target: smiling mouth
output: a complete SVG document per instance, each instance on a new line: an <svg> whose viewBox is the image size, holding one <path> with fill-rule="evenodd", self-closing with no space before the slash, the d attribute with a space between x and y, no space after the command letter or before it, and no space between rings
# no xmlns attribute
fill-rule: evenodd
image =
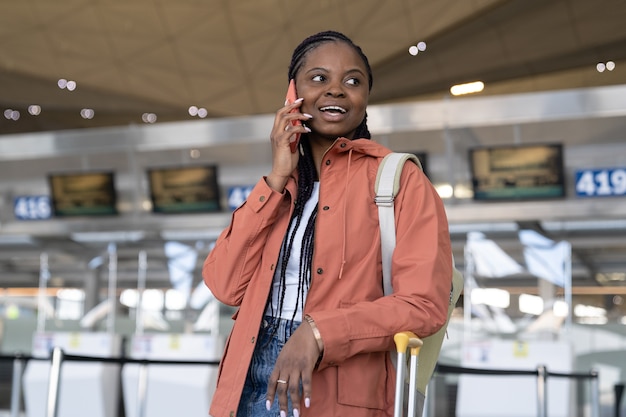
<svg viewBox="0 0 626 417"><path fill-rule="evenodd" d="M343 114L347 113L347 110L341 107L337 106L326 106L319 109L321 112L338 113Z"/></svg>

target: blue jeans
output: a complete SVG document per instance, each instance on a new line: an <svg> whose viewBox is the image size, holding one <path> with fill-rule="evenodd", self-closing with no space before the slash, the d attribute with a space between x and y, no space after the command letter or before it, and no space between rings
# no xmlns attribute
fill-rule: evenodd
<svg viewBox="0 0 626 417"><path fill-rule="evenodd" d="M238 408L237 417L275 417L280 415L278 400L273 398L271 410L267 412L266 405L267 382L272 372L278 356L283 346L291 335L301 323L294 321L292 327L289 320L265 316L263 320L242 393ZM288 416L293 416L293 410L290 400L288 406Z"/></svg>

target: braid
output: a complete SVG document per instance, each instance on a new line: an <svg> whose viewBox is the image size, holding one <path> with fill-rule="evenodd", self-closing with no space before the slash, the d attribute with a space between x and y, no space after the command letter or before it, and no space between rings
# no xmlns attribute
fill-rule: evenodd
<svg viewBox="0 0 626 417"><path fill-rule="evenodd" d="M298 186L293 215L290 220L288 227L289 232L285 237L281 246L282 259L279 272L280 288L280 294L278 298L278 311L282 313L286 288L286 271L297 229L299 228L303 217L304 209L314 190L314 183L317 179L317 173L309 141L300 141L303 154L299 160L298 167ZM314 231L317 214L317 205L311 214L305 227L302 243L299 270L299 279L296 303L300 303L304 308L304 291L309 289L311 281L311 268L313 253ZM293 323L297 309L294 309L294 313L291 319ZM273 286L270 291L270 296L268 300L272 299Z"/></svg>
<svg viewBox="0 0 626 417"><path fill-rule="evenodd" d="M288 71L288 81L295 78L298 72L303 65L307 54L320 45L327 42L343 42L349 45L356 51L363 61L367 69L369 90L371 91L373 84L373 74L367 57L359 46L353 43L353 41L342 33L334 31L324 31L311 36L302 41L296 48L293 53L290 65ZM355 138L364 138L371 139L371 135L367 126L367 114L355 132Z"/></svg>

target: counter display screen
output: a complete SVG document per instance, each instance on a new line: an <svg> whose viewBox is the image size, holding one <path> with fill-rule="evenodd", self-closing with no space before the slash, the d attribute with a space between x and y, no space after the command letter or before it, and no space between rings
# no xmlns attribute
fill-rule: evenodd
<svg viewBox="0 0 626 417"><path fill-rule="evenodd" d="M475 200L510 200L547 199L561 197L565 195L562 146L558 144L542 144L536 145L487 147L470 149L469 154L473 188Z"/></svg>
<svg viewBox="0 0 626 417"><path fill-rule="evenodd" d="M117 201L113 172L92 172L88 173L49 174L48 178L51 194L52 208L55 217L89 216L110 215L119 214L116 207Z"/></svg>
<svg viewBox="0 0 626 417"><path fill-rule="evenodd" d="M206 166L162 168L150 169L148 174L152 204L152 211L156 213L183 213L206 212L216 212L221 210L220 203L220 195L217 180L217 166Z"/></svg>

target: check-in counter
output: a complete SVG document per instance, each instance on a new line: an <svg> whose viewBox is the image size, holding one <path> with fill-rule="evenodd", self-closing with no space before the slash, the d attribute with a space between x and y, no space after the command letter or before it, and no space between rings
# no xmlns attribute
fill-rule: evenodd
<svg viewBox="0 0 626 417"><path fill-rule="evenodd" d="M120 385L120 365L112 363L72 361L64 361L61 367L58 400L58 417L114 417L118 416ZM121 338L117 335L107 333L57 332L34 333L32 354L34 358L50 359L51 351L56 347L62 348L63 354L94 357L119 357L121 352ZM29 361L24 371L23 386L26 416L31 417L46 416L51 361L34 359Z"/></svg>
<svg viewBox="0 0 626 417"><path fill-rule="evenodd" d="M126 417L136 417L207 416L219 369L216 365L191 364L164 364L154 363L143 365L129 362L122 371L122 382ZM145 334L134 336L131 341L130 357L134 359L194 361L219 361L224 347L223 337L206 334ZM145 379L142 383L142 365L145 371Z"/></svg>

